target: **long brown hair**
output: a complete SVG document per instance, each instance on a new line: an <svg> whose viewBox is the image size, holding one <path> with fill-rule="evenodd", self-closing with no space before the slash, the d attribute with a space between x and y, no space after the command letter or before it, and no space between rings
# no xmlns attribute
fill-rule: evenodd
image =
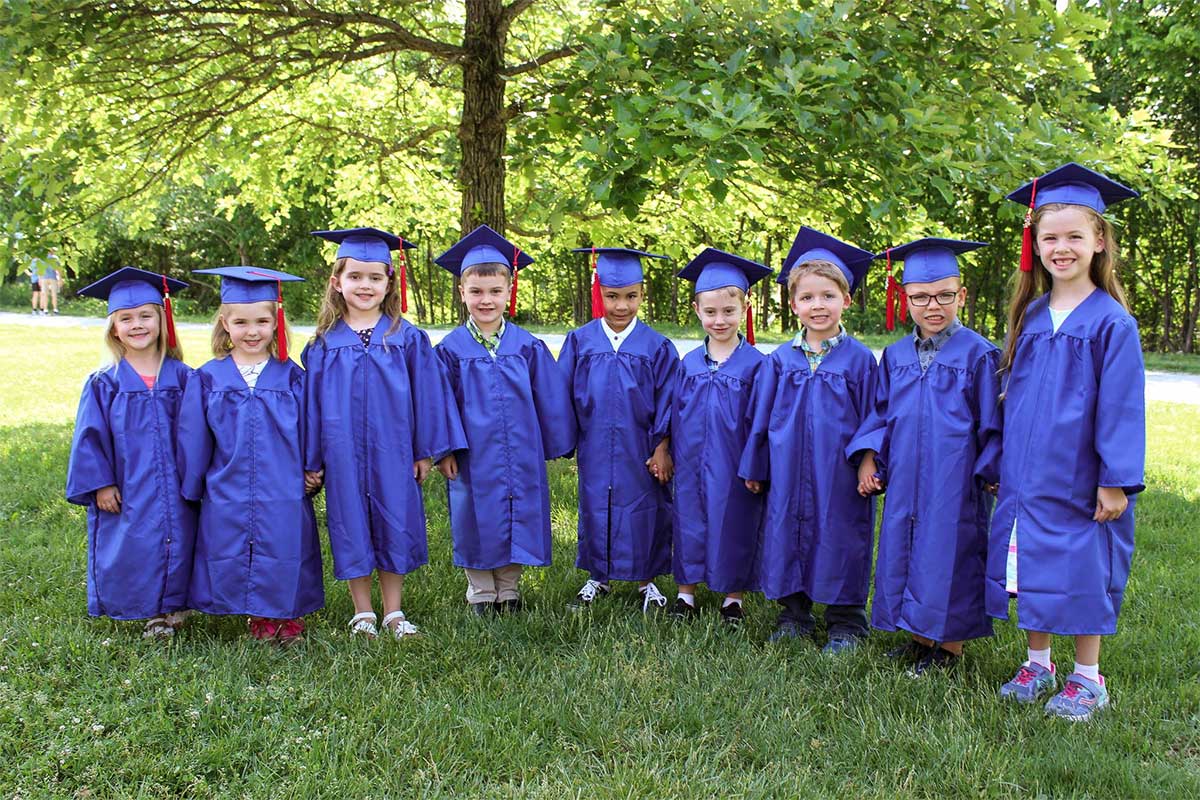
<svg viewBox="0 0 1200 800"><path fill-rule="evenodd" d="M169 346L168 334L163 306L153 303L155 307L159 325L159 332L156 343L156 348L159 355L159 370L165 357L170 357L182 362L183 358L182 348L178 343L173 347ZM126 349L117 337L114 322L115 317L123 308L108 316L105 329L104 339L105 345L112 357L112 364L117 364L125 357Z"/></svg>
<svg viewBox="0 0 1200 800"><path fill-rule="evenodd" d="M1061 203L1049 203L1037 209L1033 215L1033 240L1037 243L1037 225L1045 214L1071 207L1080 208L1091 221L1095 235L1103 241L1104 249L1094 254L1089 268L1089 278L1095 286L1104 290L1128 311L1129 307L1124 289L1118 277L1119 250L1112 224L1100 214L1087 206L1072 206ZM1014 288L1008 311L1008 334L1000 367L1002 373L1011 370L1018 340L1022 332L1028 307L1033 301L1050 291L1052 284L1050 274L1040 262L1040 257L1030 272L1018 271L1014 281Z"/></svg>
<svg viewBox="0 0 1200 800"><path fill-rule="evenodd" d="M335 260L332 267L330 279L327 284L318 315L314 339L324 336L339 320L343 319L348 312L344 297L333 285L333 278L340 278L349 259L344 257ZM390 317L392 321L384 336L391 335L399 326L402 318L401 301L394 272L389 275L388 283L381 305L381 312Z"/></svg>
<svg viewBox="0 0 1200 800"><path fill-rule="evenodd" d="M230 354L233 348L231 337L222 323L222 317L228 313L232 305L256 305L260 303L268 303L272 306L271 315L274 320L277 311L276 302L271 300L245 304L221 304L215 316L211 337L211 346L214 357L219 358L225 358ZM277 330L272 336L268 346L269 355L273 358L278 358L278 333ZM284 333L290 343L292 340L290 326L285 322Z"/></svg>

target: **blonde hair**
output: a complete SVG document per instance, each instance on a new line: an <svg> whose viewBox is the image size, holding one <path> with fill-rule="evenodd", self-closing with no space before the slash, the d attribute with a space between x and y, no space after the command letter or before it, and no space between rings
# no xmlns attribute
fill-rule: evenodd
<svg viewBox="0 0 1200 800"><path fill-rule="evenodd" d="M486 277L490 277L501 275L508 278L510 285L512 278L512 272L508 265L500 262L485 262L470 266L460 271L460 283L469 276Z"/></svg>
<svg viewBox="0 0 1200 800"><path fill-rule="evenodd" d="M348 312L344 297L333 285L332 278L339 278L344 271L349 259L345 257L336 259L333 263L330 278L327 284L318 315L314 339L324 336L338 321L343 319ZM384 335L390 335L399 327L402 317L400 296L398 290L396 278L394 272L388 276L388 283L381 305L381 311L393 321Z"/></svg>
<svg viewBox="0 0 1200 800"><path fill-rule="evenodd" d="M787 285L789 297L794 295L796 285L803 277L814 275L828 279L836 283L844 295L850 296L850 285L845 275L837 265L827 260L821 259L813 259L794 266L788 274Z"/></svg>
<svg viewBox="0 0 1200 800"><path fill-rule="evenodd" d="M156 348L159 355L159 370L163 361L167 356L183 362L182 348L178 343L173 347L169 346L164 307L155 303L150 303L155 307L159 325L159 332L156 344ZM118 363L126 356L126 349L117 337L114 323L116 314L128 309L119 309L107 317L104 335L104 341L106 348L111 356L110 366Z"/></svg>
<svg viewBox="0 0 1200 800"><path fill-rule="evenodd" d="M1094 253L1089 270L1089 277L1093 284L1102 289L1117 301L1128 312L1129 308L1124 289L1118 277L1119 252L1114 229L1110 222L1090 207L1059 203L1049 203L1035 210L1033 217L1032 241L1037 242L1037 225L1046 214L1072 207L1082 210L1092 224L1095 235L1104 242L1104 250ZM1023 330L1025 315L1029 305L1051 289L1052 281L1049 272L1038 262L1029 272L1018 271L1008 312L1008 334L999 370L1005 372L1011 369L1015 355L1017 342Z"/></svg>
<svg viewBox="0 0 1200 800"><path fill-rule="evenodd" d="M747 294L740 287L734 286L726 286L695 293L694 301L698 304L700 295L718 292L724 292L725 297L741 300L744 305L747 301Z"/></svg>
<svg viewBox="0 0 1200 800"><path fill-rule="evenodd" d="M211 338L211 345L214 358L224 358L229 355L233 348L232 339L222 323L222 317L231 312L232 307L238 305L252 305L269 304L271 308L272 321L276 320L277 308L276 301L266 300L245 304L230 304L222 303L215 316ZM268 351L271 357L278 357L278 331L274 331L268 346ZM285 320L284 333L289 343L293 341L290 327Z"/></svg>

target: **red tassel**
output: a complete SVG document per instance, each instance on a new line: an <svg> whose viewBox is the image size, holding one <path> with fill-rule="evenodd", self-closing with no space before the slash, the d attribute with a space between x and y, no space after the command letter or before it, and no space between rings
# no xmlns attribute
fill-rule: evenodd
<svg viewBox="0 0 1200 800"><path fill-rule="evenodd" d="M886 249L887 269L885 311L885 326L887 331L893 331L895 327L894 311L895 289L895 280L892 274L892 264L890 256L890 248Z"/></svg>
<svg viewBox="0 0 1200 800"><path fill-rule="evenodd" d="M902 287L898 282L896 290L899 302L899 314L901 323L907 323L907 296Z"/></svg>
<svg viewBox="0 0 1200 800"><path fill-rule="evenodd" d="M598 278L597 265L597 255L594 246L592 249L592 270L591 303L592 319L602 318L604 314L603 307L603 298Z"/></svg>
<svg viewBox="0 0 1200 800"><path fill-rule="evenodd" d="M754 331L753 316L753 310L752 305L747 305L746 324L746 336L747 340L752 346L756 344Z"/></svg>
<svg viewBox="0 0 1200 800"><path fill-rule="evenodd" d="M401 237L400 242L399 257L400 265L399 274L401 313L407 313L408 309L407 294L407 286L406 273L407 261L404 248L404 241Z"/></svg>
<svg viewBox="0 0 1200 800"><path fill-rule="evenodd" d="M281 289L282 282L277 280L277 331L278 353L279 360L284 362L288 361L288 345L286 331L286 325L284 307Z"/></svg>
<svg viewBox="0 0 1200 800"><path fill-rule="evenodd" d="M518 259L521 251L518 247L514 247L513 262L513 273L510 300L508 312L511 319L516 316L517 305L518 281Z"/></svg>
<svg viewBox="0 0 1200 800"><path fill-rule="evenodd" d="M1030 204L1025 216L1022 239L1022 246L1019 267L1022 272L1030 272L1033 268L1032 220L1035 203L1037 187L1037 177L1032 182Z"/></svg>
<svg viewBox="0 0 1200 800"><path fill-rule="evenodd" d="M167 330L168 344L169 348L175 348L177 345L176 331L173 316L173 309L166 276L162 275L164 299L165 322Z"/></svg>

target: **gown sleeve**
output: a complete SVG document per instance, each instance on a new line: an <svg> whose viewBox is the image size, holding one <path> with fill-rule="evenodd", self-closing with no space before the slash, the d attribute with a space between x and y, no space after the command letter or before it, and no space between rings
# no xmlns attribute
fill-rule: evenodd
<svg viewBox="0 0 1200 800"><path fill-rule="evenodd" d="M445 366L436 354L426 334L417 328L411 328L405 354L414 411L413 452L415 459L436 458L452 451L467 449L467 443L455 397L451 390Z"/></svg>
<svg viewBox="0 0 1200 800"><path fill-rule="evenodd" d="M547 460L571 456L576 444L576 430L568 383L545 343L536 338L530 347L527 358L534 404L544 449L543 456Z"/></svg>
<svg viewBox="0 0 1200 800"><path fill-rule="evenodd" d="M882 473L887 461L887 421L890 384L889 353L885 349L880 367L876 370L875 389L872 397L867 405L867 411L854 435L845 450L845 456L855 467L861 459L863 451L870 450L877 454L877 465Z"/></svg>
<svg viewBox="0 0 1200 800"><path fill-rule="evenodd" d="M750 401L751 413L750 429L738 469L738 477L744 480L767 481L770 475L769 436L769 428L780 375L780 362L775 358L771 358L758 369Z"/></svg>
<svg viewBox="0 0 1200 800"><path fill-rule="evenodd" d="M656 448L670 433L670 425L672 409L680 378L681 365L678 352L671 340L665 340L656 351L654 363L655 385L655 414L651 436L651 448Z"/></svg>
<svg viewBox="0 0 1200 800"><path fill-rule="evenodd" d="M304 348L301 359L306 374L303 402L303 440L304 444L303 455L304 467L305 471L318 472L323 466L323 459L321 451L322 422L321 415L320 390L322 379L325 351L321 338L315 338Z"/></svg>
<svg viewBox="0 0 1200 800"><path fill-rule="evenodd" d="M178 416L178 438L176 452L177 468L181 484L180 493L186 500L200 501L204 495L206 474L212 458L214 443L207 421L206 412L208 390L205 375L195 370L189 377L180 405Z"/></svg>
<svg viewBox="0 0 1200 800"><path fill-rule="evenodd" d="M1127 495L1144 491L1144 469L1146 442L1145 421L1145 372L1136 322L1129 316L1110 324L1097 340L1098 350L1092 362L1099 365L1095 429L1095 448L1100 460L1099 485L1106 487L1121 487Z"/></svg>
<svg viewBox="0 0 1200 800"><path fill-rule="evenodd" d="M991 350L977 363L972 380L972 397L977 425L976 434L976 449L977 453L974 471L975 478L987 484L999 483L1002 434L1002 412L999 402L998 351Z"/></svg>
<svg viewBox="0 0 1200 800"><path fill-rule="evenodd" d="M77 414L67 474L66 497L69 502L80 505L91 505L97 490L116 484L114 439L110 424L109 413L114 393L111 386L99 372L88 378L83 388Z"/></svg>
<svg viewBox="0 0 1200 800"><path fill-rule="evenodd" d="M576 427L576 435L578 435L579 422L578 417L578 410L575 405L574 388L574 378L577 360L576 355L577 347L575 341L575 335L573 331L566 336L557 359L557 364L565 384Z"/></svg>

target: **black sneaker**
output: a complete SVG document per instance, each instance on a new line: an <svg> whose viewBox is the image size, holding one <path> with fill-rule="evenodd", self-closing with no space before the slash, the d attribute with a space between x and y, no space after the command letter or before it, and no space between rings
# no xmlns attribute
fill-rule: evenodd
<svg viewBox="0 0 1200 800"><path fill-rule="evenodd" d="M490 615L494 612L493 603L488 602L469 603L471 613L477 617L485 617Z"/></svg>
<svg viewBox="0 0 1200 800"><path fill-rule="evenodd" d="M961 661L962 656L951 652L941 647L930 648L930 652L914 664L911 670L912 675L917 676L929 671L951 669Z"/></svg>
<svg viewBox="0 0 1200 800"><path fill-rule="evenodd" d="M676 600L670 612L671 617L679 620L690 621L694 619L698 616L698 611L694 606L686 602L683 598L679 597Z"/></svg>
<svg viewBox="0 0 1200 800"><path fill-rule="evenodd" d="M720 617L721 621L733 627L739 626L744 618L744 611L741 603L732 603L727 605L723 605L719 610Z"/></svg>
<svg viewBox="0 0 1200 800"><path fill-rule="evenodd" d="M914 663L920 661L926 657L932 652L933 648L911 639L901 645L885 652L885 657L892 660L905 663Z"/></svg>
<svg viewBox="0 0 1200 800"><path fill-rule="evenodd" d="M514 614L520 612L523 608L523 604L520 598L512 598L508 599L495 601L494 609L497 614Z"/></svg>

